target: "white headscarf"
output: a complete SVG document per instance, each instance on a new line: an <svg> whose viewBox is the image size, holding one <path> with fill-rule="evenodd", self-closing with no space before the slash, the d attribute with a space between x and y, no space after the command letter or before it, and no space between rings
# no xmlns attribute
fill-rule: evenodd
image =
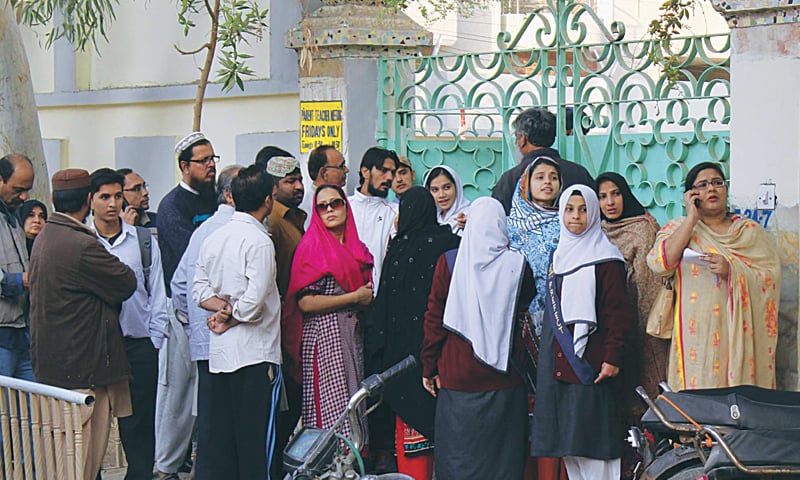
<svg viewBox="0 0 800 480"><path fill-rule="evenodd" d="M471 344L475 355L481 362L498 371L507 372L515 322L516 304L525 264L524 255L510 250L504 209L498 201L489 197L481 197L472 204L470 218L466 225L453 270L449 293L446 303L443 322L445 326L459 334Z"/></svg>
<svg viewBox="0 0 800 480"><path fill-rule="evenodd" d="M463 185L455 170L448 166L444 165L440 165L428 171L423 179L423 183L428 189L428 180L430 175L433 170L440 168L449 173L453 180L456 191L456 195L453 204L443 217L441 208L437 205L437 220L442 225L446 224L450 225L452 232L460 235L462 230L458 227L456 218L459 213L466 212L471 203L464 195Z"/></svg>
<svg viewBox="0 0 800 480"><path fill-rule="evenodd" d="M560 239L553 258L554 274L563 275L561 295L561 306L562 314L567 325L574 325L573 335L575 355L579 358L583 356L589 335L596 330L597 321L595 307L596 281L594 265L611 260L625 261L618 248L611 243L601 229L599 201L593 189L585 185L578 184L566 187L559 198ZM570 197L577 189L587 204L587 227L581 234L575 235L566 228L564 220L566 207Z"/></svg>

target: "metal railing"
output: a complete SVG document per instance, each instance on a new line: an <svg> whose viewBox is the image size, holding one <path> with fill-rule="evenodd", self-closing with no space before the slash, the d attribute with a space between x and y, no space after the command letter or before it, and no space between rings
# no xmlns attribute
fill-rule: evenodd
<svg viewBox="0 0 800 480"><path fill-rule="evenodd" d="M79 480L83 478L84 454L81 408L91 405L94 401L94 396L51 386L8 377L0 376L0 432L2 436L2 466L3 478L10 480L48 479L69 480Z"/></svg>

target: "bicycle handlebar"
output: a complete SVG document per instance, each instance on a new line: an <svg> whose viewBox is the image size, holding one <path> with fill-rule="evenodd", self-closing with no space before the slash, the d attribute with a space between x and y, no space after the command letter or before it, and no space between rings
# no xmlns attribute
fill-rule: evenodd
<svg viewBox="0 0 800 480"><path fill-rule="evenodd" d="M413 355L409 355L409 356L389 368L383 372L372 375L361 382L361 386L367 393L370 398L381 392L386 383L387 383L407 370L417 365L417 361Z"/></svg>

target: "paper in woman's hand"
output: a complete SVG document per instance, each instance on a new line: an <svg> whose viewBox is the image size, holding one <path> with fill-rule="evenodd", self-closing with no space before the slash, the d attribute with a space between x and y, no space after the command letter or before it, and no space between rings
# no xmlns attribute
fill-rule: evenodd
<svg viewBox="0 0 800 480"><path fill-rule="evenodd" d="M707 255L704 253L698 252L694 250L689 248L685 248L683 252L683 260L689 263L692 263L700 265L708 265L708 261L703 258Z"/></svg>

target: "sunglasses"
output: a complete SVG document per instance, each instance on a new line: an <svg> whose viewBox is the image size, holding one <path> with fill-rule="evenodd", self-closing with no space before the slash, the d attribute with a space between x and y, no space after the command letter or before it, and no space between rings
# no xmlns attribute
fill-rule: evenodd
<svg viewBox="0 0 800 480"><path fill-rule="evenodd" d="M334 211L342 209L345 205L345 201L340 198L336 198L338 199L334 199L327 203L317 203L316 208L317 213L321 215L325 213L330 209L334 210Z"/></svg>

